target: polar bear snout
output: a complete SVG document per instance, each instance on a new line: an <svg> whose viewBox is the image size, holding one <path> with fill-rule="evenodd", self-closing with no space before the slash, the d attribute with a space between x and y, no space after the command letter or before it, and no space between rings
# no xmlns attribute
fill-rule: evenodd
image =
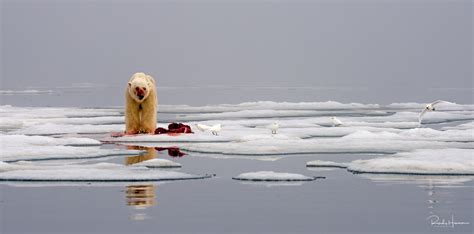
<svg viewBox="0 0 474 234"><path fill-rule="evenodd" d="M147 92L145 87L141 88L142 87L136 87L135 90L135 94L139 100L143 100L147 95Z"/></svg>

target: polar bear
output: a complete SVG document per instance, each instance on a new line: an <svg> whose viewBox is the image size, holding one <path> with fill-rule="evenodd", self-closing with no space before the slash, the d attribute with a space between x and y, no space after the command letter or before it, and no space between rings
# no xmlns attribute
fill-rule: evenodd
<svg viewBox="0 0 474 234"><path fill-rule="evenodd" d="M154 79L150 76L140 72L141 73L135 73L131 78L128 83L125 96L126 100L125 116L126 130L125 134L135 134L144 133L153 134L156 128L157 118L157 97L155 83Z"/></svg>

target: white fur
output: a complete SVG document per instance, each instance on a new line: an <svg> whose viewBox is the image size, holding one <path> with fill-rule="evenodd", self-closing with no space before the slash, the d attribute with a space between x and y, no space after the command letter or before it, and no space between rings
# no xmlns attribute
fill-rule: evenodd
<svg viewBox="0 0 474 234"><path fill-rule="evenodd" d="M125 120L126 124L126 133L129 134L148 133L153 134L156 128L157 118L157 99L155 82L152 77L143 73L135 73L131 78L127 85L126 96ZM136 88L144 90L144 94L142 100L137 93Z"/></svg>

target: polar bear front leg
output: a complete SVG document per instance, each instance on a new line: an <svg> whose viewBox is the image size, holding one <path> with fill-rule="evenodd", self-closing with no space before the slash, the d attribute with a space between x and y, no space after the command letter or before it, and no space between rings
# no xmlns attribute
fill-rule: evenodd
<svg viewBox="0 0 474 234"><path fill-rule="evenodd" d="M156 118L157 114L157 110L156 107L152 106L146 106L148 107L143 107L141 115L141 132L150 134L154 134L156 127L157 120Z"/></svg>
<svg viewBox="0 0 474 234"><path fill-rule="evenodd" d="M128 134L138 134L140 130L140 120L139 107L137 104L133 103L133 100L128 100L127 98L127 103L125 111L125 117L126 129L125 133Z"/></svg>

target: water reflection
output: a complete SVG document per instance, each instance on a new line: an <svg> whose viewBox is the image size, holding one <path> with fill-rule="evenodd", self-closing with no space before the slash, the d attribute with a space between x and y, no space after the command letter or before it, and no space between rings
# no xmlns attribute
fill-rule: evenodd
<svg viewBox="0 0 474 234"><path fill-rule="evenodd" d="M127 149L132 150L139 150L146 151L144 154L135 156L126 157L125 161L125 165L130 165L142 162L148 160L153 159L157 157L157 152L154 148L150 147L134 146L127 146Z"/></svg>
<svg viewBox="0 0 474 234"><path fill-rule="evenodd" d="M130 185L126 186L126 204L133 207L137 209L145 209L147 208L155 205L155 185L151 184L141 184L139 185Z"/></svg>
<svg viewBox="0 0 474 234"><path fill-rule="evenodd" d="M426 206L428 210L428 216L433 215L444 214L449 216L453 210L453 203L456 202L453 198L453 188L472 187L472 185L468 185L466 184L474 179L474 176L443 176L401 175L379 174L357 174L357 175L367 179L369 179L377 183L386 185L403 184L414 184L421 188L423 188L426 193Z"/></svg>
<svg viewBox="0 0 474 234"><path fill-rule="evenodd" d="M137 221L148 219L148 215L143 211L146 209L155 205L156 205L155 184L133 184L131 185L127 185L125 190L126 196L126 202L127 206L133 207L135 211L131 214L130 219ZM125 165L131 165L155 158L157 157L157 152L154 148L148 147L132 146L128 146L127 149L147 151L144 154L135 156L126 157L125 161ZM140 212L136 213L138 209Z"/></svg>
<svg viewBox="0 0 474 234"><path fill-rule="evenodd" d="M127 206L134 208L134 213L131 214L130 219L138 221L148 219L148 215L145 210L156 205L156 192L157 184L130 184L132 185L127 185L125 190L126 196L126 202ZM168 155L172 157L181 157L185 155L185 153L182 153L178 147L160 147L152 148L154 147L132 146L127 146L127 149L132 150L137 150L146 151L142 155L130 156L125 158L125 165L131 165L152 159L157 158L158 156L158 151L167 151Z"/></svg>
<svg viewBox="0 0 474 234"><path fill-rule="evenodd" d="M162 151L167 150L169 156L174 157L181 157L187 154L181 152L179 148L177 147L156 147L154 148L158 151Z"/></svg>

